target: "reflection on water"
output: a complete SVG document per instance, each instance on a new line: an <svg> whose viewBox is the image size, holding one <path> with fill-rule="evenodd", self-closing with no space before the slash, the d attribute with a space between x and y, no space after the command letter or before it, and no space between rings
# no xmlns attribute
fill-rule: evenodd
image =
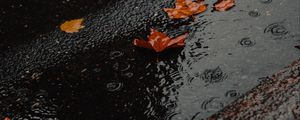
<svg viewBox="0 0 300 120"><path fill-rule="evenodd" d="M183 85L181 76L178 71L178 63L176 59L181 50L171 50L158 55L150 51L134 52L136 49L128 49L128 45L116 51L108 52L105 56L101 55L97 55L97 50L88 54L82 55L74 61L51 68L39 75L39 79L32 79L32 77L24 77L23 81L30 81L23 91L18 92L22 105L28 110L24 112L15 112L14 118L21 119L80 119L108 119L112 120L125 119L148 119L152 120L163 119L167 120L172 119L181 119L180 111L177 108L177 90Z"/></svg>

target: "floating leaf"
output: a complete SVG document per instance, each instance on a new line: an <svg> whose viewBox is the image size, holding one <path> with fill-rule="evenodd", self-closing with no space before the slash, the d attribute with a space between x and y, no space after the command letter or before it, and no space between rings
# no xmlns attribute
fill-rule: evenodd
<svg viewBox="0 0 300 120"><path fill-rule="evenodd" d="M214 5L214 10L219 11L224 11L228 10L233 7L235 6L235 1L233 0L218 0Z"/></svg>
<svg viewBox="0 0 300 120"><path fill-rule="evenodd" d="M294 47L296 47L296 48L300 49L300 45L298 45Z"/></svg>
<svg viewBox="0 0 300 120"><path fill-rule="evenodd" d="M85 27L83 25L82 27L83 18L79 18L81 19L76 19L64 22L64 23L60 25L60 29L65 32L68 33L80 32L78 31L81 29Z"/></svg>
<svg viewBox="0 0 300 120"><path fill-rule="evenodd" d="M8 117L5 117L4 120L12 120Z"/></svg>
<svg viewBox="0 0 300 120"><path fill-rule="evenodd" d="M133 42L134 45L140 47L146 48L148 49L152 49L157 52L161 52L166 49L169 48L183 47L184 45L185 38L187 37L188 33L186 33L177 37L172 39L165 34L158 31L154 29L151 29L151 32L149 36L148 37L148 41L136 39Z"/></svg>
<svg viewBox="0 0 300 120"><path fill-rule="evenodd" d="M204 4L204 0L198 0L194 2L193 0L176 0L175 7L176 8L164 8L164 11L167 12L168 16L172 19L178 19L187 18L196 14L198 14L204 12L207 8L207 4Z"/></svg>

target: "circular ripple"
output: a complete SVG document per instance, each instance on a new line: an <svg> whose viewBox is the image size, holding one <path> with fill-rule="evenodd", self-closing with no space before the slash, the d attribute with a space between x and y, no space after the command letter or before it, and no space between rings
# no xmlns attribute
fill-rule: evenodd
<svg viewBox="0 0 300 120"><path fill-rule="evenodd" d="M134 74L131 72L130 72L123 74L123 75L129 78L133 77Z"/></svg>
<svg viewBox="0 0 300 120"><path fill-rule="evenodd" d="M113 66L113 67L115 70L119 70L123 72L129 70L131 66L131 65L125 62L121 62L121 63L116 62Z"/></svg>
<svg viewBox="0 0 300 120"><path fill-rule="evenodd" d="M239 41L240 45L241 45L245 47L251 47L255 45L257 43L255 41L250 39L251 38L244 38Z"/></svg>
<svg viewBox="0 0 300 120"><path fill-rule="evenodd" d="M223 71L219 68L221 67L218 67L214 69L208 69L206 70L200 75L202 79L203 79L205 83L207 83L211 84L221 82L227 78L226 72L225 74Z"/></svg>
<svg viewBox="0 0 300 120"><path fill-rule="evenodd" d="M147 103L147 108L144 112L144 114L148 117L158 116L157 115L156 110L156 106L159 104L158 99L159 98L156 98L155 94L148 88L146 88L147 94L144 94L142 95L143 97L144 95L143 100L145 103L146 105Z"/></svg>
<svg viewBox="0 0 300 120"><path fill-rule="evenodd" d="M162 105L169 110L175 110L173 109L177 108L177 103L175 102L169 102Z"/></svg>
<svg viewBox="0 0 300 120"><path fill-rule="evenodd" d="M99 73L101 70L101 68L94 68L94 70L93 68L94 72Z"/></svg>
<svg viewBox="0 0 300 120"><path fill-rule="evenodd" d="M288 31L287 31L286 27L281 23L283 22L278 22L280 23L273 23L269 25L265 28L264 33L270 33L275 36L279 36L284 35L290 32Z"/></svg>
<svg viewBox="0 0 300 120"><path fill-rule="evenodd" d="M163 120L188 120L186 116L180 113L172 112L168 113L167 113L165 117L164 116Z"/></svg>
<svg viewBox="0 0 300 120"><path fill-rule="evenodd" d="M121 90L123 86L124 85L120 82L111 82L106 85L107 90L112 92Z"/></svg>
<svg viewBox="0 0 300 120"><path fill-rule="evenodd" d="M201 113L199 112L196 113L196 114L192 116L191 120L200 120L201 119L200 116L201 118Z"/></svg>
<svg viewBox="0 0 300 120"><path fill-rule="evenodd" d="M211 98L206 100L202 103L201 108L204 110L211 110L215 111L219 110L224 107L224 104L220 101L218 97L213 97Z"/></svg>
<svg viewBox="0 0 300 120"><path fill-rule="evenodd" d="M227 97L236 97L240 96L239 92L238 92L235 90L230 90L226 92L225 95Z"/></svg>
<svg viewBox="0 0 300 120"><path fill-rule="evenodd" d="M247 14L252 17L256 17L260 16L260 13L257 11L251 11Z"/></svg>
<svg viewBox="0 0 300 120"><path fill-rule="evenodd" d="M261 3L268 4L272 2L272 0L260 0Z"/></svg>
<svg viewBox="0 0 300 120"><path fill-rule="evenodd" d="M193 82L195 79L195 77L193 77L190 75L188 75L186 79L187 79L187 85L192 86L194 85Z"/></svg>
<svg viewBox="0 0 300 120"><path fill-rule="evenodd" d="M120 51L114 51L110 53L110 59L114 59L118 57L120 57L124 55L124 53Z"/></svg>

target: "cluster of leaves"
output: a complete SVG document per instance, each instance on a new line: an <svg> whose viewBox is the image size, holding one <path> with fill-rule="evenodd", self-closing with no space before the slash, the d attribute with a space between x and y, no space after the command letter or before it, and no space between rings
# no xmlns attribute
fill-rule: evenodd
<svg viewBox="0 0 300 120"><path fill-rule="evenodd" d="M204 0L198 0L194 1L192 0L176 0L175 7L176 8L164 8L164 11L168 14L169 18L174 19L178 19L187 18L192 16L203 12L206 11L207 7L207 4L204 3ZM214 7L213 7L215 11L224 11L228 10L234 6L235 5L235 1L233 0L218 0L214 5Z"/></svg>
<svg viewBox="0 0 300 120"><path fill-rule="evenodd" d="M156 52L161 52L166 49L171 48L181 47L185 45L184 44L185 39L188 35L188 33L186 33L177 37L173 38L168 37L167 35L158 31L154 29L151 29L151 33L148 37L148 41L137 39L134 40L133 43L136 46L154 50ZM206 11L208 5L204 3L204 0L176 0L175 7L176 8L165 8L163 9L168 15L170 19L180 19L192 17L192 16L203 12ZM67 33L74 33L79 32L80 28L81 29L85 27L81 24L83 23L83 18L79 18L81 19L76 19L68 21L66 21L62 24L60 26L61 31L63 31ZM234 6L234 0L218 0L214 5L214 9L217 11L224 11L229 9Z"/></svg>
<svg viewBox="0 0 300 120"><path fill-rule="evenodd" d="M186 33L177 37L173 39L169 38L166 34L160 32L154 29L151 29L151 33L148 37L148 41L136 39L133 42L134 45L140 47L150 49L152 49L156 52L161 52L166 49L170 48L183 47L185 39L188 35L188 33ZM192 17L194 15L199 14L207 10L207 4L204 3L204 0L195 0L197 1L189 0L176 0L175 7L176 8L165 8L163 9L168 15L170 19L180 19ZM234 5L234 0L218 0L214 5L214 9L217 11L225 11L233 7Z"/></svg>

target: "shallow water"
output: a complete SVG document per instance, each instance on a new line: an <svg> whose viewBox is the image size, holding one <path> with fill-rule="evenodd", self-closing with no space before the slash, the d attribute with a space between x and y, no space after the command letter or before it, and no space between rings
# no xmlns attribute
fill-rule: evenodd
<svg viewBox="0 0 300 120"><path fill-rule="evenodd" d="M46 64L39 69L34 66L20 76L21 80L10 82L3 80L0 84L0 99L4 99L0 104L0 117L7 116L17 119L72 119L137 120L197 120L206 118L220 110L243 94L257 85L269 75L279 70L300 57L300 51L293 47L300 43L299 0L283 0L279 1L265 0L251 0L247 1L237 1L236 6L228 12L210 12L212 8L200 15L195 16L194 21L186 20L179 22L169 23L164 17L146 27L155 27L174 36L186 31L190 32L184 49L169 50L160 54L156 54L150 51L133 47L131 41L135 36L144 37L146 32L135 30L144 30L139 28L131 27L135 33L126 37L119 37L105 45L96 43L92 49L80 49L68 59L53 65ZM102 19L97 17L97 13L92 13L89 19L95 21ZM84 35L74 36L80 39L85 39ZM89 22L87 26L89 31L93 22ZM94 42L90 38L87 42ZM72 36L66 37L73 40ZM215 1L209 1L211 5ZM55 32L45 36L56 34Z"/></svg>

